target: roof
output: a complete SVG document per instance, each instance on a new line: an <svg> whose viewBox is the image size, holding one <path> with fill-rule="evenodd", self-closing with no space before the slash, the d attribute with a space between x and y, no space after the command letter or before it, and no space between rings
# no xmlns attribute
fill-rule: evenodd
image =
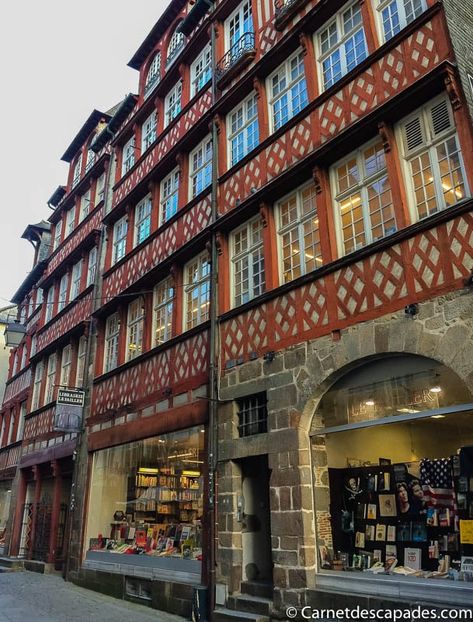
<svg viewBox="0 0 473 622"><path fill-rule="evenodd" d="M138 97L137 95L130 93L114 108L115 112L107 124L96 136L91 144L91 148L95 153L99 152L110 139L111 139L134 108Z"/></svg>
<svg viewBox="0 0 473 622"><path fill-rule="evenodd" d="M27 275L22 283L11 299L12 302L16 304L20 304L28 293L39 280L47 264L47 259L39 261L34 267Z"/></svg>
<svg viewBox="0 0 473 622"><path fill-rule="evenodd" d="M52 195L47 202L48 206L54 208L58 207L57 206L65 195L66 193L66 187L62 186L58 186Z"/></svg>
<svg viewBox="0 0 473 622"><path fill-rule="evenodd" d="M78 151L87 139L92 131L96 128L97 124L103 119L109 120L110 116L106 113L94 109L65 152L61 158L61 160L70 163Z"/></svg>
<svg viewBox="0 0 473 622"><path fill-rule="evenodd" d="M204 16L212 9L214 4L213 0L197 0L196 2L184 20L178 25L178 30L188 37L196 27Z"/></svg>
<svg viewBox="0 0 473 622"><path fill-rule="evenodd" d="M27 226L25 230L21 236L21 238L25 239L29 241L40 238L42 232L50 232L51 228L51 224L48 222L43 220L36 224L31 224Z"/></svg>
<svg viewBox="0 0 473 622"><path fill-rule="evenodd" d="M155 25L128 63L128 66L134 69L139 70L142 65L162 37L172 24L181 11L187 0L172 0Z"/></svg>

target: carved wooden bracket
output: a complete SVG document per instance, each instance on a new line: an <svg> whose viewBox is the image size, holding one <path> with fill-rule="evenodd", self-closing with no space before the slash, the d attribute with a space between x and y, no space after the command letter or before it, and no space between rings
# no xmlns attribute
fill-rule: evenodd
<svg viewBox="0 0 473 622"><path fill-rule="evenodd" d="M451 67L446 67L446 75L444 81L449 98L453 109L456 110L460 109L462 106L461 92L457 77L454 71Z"/></svg>
<svg viewBox="0 0 473 622"><path fill-rule="evenodd" d="M303 56L306 56L308 51L307 39L307 35L303 32L299 33L299 40L302 51Z"/></svg>
<svg viewBox="0 0 473 622"><path fill-rule="evenodd" d="M259 207L259 211L262 222L263 227L266 228L268 225L269 207L267 203L262 202Z"/></svg>
<svg viewBox="0 0 473 622"><path fill-rule="evenodd" d="M378 125L378 132L381 138L383 145L383 146L385 153L386 153L390 152L391 148L391 146L389 134L388 127L385 122L380 122Z"/></svg>
<svg viewBox="0 0 473 622"><path fill-rule="evenodd" d="M256 76L253 79L253 88L256 93L256 98L259 99L260 99L261 96L262 86L260 79Z"/></svg>
<svg viewBox="0 0 473 622"><path fill-rule="evenodd" d="M224 238L222 232L217 232L216 235L216 247L217 253L220 257L223 253L223 248Z"/></svg>
<svg viewBox="0 0 473 622"><path fill-rule="evenodd" d="M319 165L315 165L312 171L312 174L314 182L316 193L316 194L320 194L321 193L323 189L323 185L324 171Z"/></svg>

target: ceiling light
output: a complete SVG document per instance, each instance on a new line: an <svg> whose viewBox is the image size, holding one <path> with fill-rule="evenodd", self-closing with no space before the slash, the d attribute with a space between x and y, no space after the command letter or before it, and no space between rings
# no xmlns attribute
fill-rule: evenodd
<svg viewBox="0 0 473 622"><path fill-rule="evenodd" d="M375 401L373 399L369 399L365 401L365 405L369 406L373 406L375 405Z"/></svg>
<svg viewBox="0 0 473 622"><path fill-rule="evenodd" d="M437 385L430 388L430 392L434 393L438 393L442 392L442 388L441 387Z"/></svg>
<svg viewBox="0 0 473 622"><path fill-rule="evenodd" d="M445 418L445 415L437 414L439 415L434 415L430 417L436 419Z"/></svg>

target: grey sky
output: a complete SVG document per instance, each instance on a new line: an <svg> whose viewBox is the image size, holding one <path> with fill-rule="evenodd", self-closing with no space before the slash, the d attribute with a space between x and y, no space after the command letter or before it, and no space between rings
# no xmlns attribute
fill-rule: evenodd
<svg viewBox="0 0 473 622"><path fill-rule="evenodd" d="M62 154L93 109L107 110L130 91L136 92L139 72L127 67L127 63L169 2L165 0L79 0L28 0L24 2L3 2L0 11L0 66L3 86L0 104L0 125L1 129L0 170L1 203L0 216L0 306L11 297L31 268L32 249L28 242L19 237L27 225L48 218L51 212L46 203L56 187L66 182L67 164L59 161Z"/></svg>

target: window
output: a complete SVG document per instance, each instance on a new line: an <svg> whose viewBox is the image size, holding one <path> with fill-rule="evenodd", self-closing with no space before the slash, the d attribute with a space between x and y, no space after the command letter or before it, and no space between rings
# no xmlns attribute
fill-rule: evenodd
<svg viewBox="0 0 473 622"><path fill-rule="evenodd" d="M356 2L339 13L329 25L318 33L319 60L321 65L322 83L323 89L328 89L343 76L353 69L367 57L367 49L364 31L360 4Z"/></svg>
<svg viewBox="0 0 473 622"><path fill-rule="evenodd" d="M10 445L13 441L13 435L15 424L15 412L13 408L10 411L9 432L8 434L7 445Z"/></svg>
<svg viewBox="0 0 473 622"><path fill-rule="evenodd" d="M72 347L70 344L63 348L62 352L61 361L61 366L60 385L64 387L69 387L72 358Z"/></svg>
<svg viewBox="0 0 473 622"><path fill-rule="evenodd" d="M155 55L149 67L145 83L145 98L150 94L159 81L160 77L161 57L160 51Z"/></svg>
<svg viewBox="0 0 473 622"><path fill-rule="evenodd" d="M96 273L97 265L97 247L93 247L89 252L88 259L87 283L87 287L94 283Z"/></svg>
<svg viewBox="0 0 473 622"><path fill-rule="evenodd" d="M75 207L72 208L66 212L66 234L65 232L66 237L70 235L74 231L75 221Z"/></svg>
<svg viewBox="0 0 473 622"><path fill-rule="evenodd" d="M191 198L196 196L211 184L212 168L212 141L210 137L207 137L190 155L190 178L191 182L190 186Z"/></svg>
<svg viewBox="0 0 473 622"><path fill-rule="evenodd" d="M13 360L12 375L13 377L19 370L18 364L19 362L19 353L17 349L14 354Z"/></svg>
<svg viewBox="0 0 473 622"><path fill-rule="evenodd" d="M104 199L105 187L105 173L103 173L97 180L96 184L96 188L95 205L97 205Z"/></svg>
<svg viewBox="0 0 473 622"><path fill-rule="evenodd" d="M335 202L336 218L338 225L339 246L342 254L346 254L396 231L396 223L390 186L387 174L383 144L379 141L369 146L364 146L334 166L332 172L332 178L335 188Z"/></svg>
<svg viewBox="0 0 473 622"><path fill-rule="evenodd" d="M119 337L120 325L118 313L115 313L106 319L105 335L105 350L104 373L118 366L118 357Z"/></svg>
<svg viewBox="0 0 473 622"><path fill-rule="evenodd" d="M72 269L71 288L70 299L72 300L76 298L79 294L81 290L82 265L82 260L80 260L75 264L74 264Z"/></svg>
<svg viewBox="0 0 473 622"><path fill-rule="evenodd" d="M81 197L80 202L80 211L79 220L80 222L86 218L89 213L91 206L91 193L90 189Z"/></svg>
<svg viewBox="0 0 473 622"><path fill-rule="evenodd" d="M42 304L43 300L43 290L41 289L37 289L36 291L35 306L35 310Z"/></svg>
<svg viewBox="0 0 473 622"><path fill-rule="evenodd" d="M113 233L113 263L117 262L125 256L126 250L126 242L128 227L128 225L126 217L123 217L115 223Z"/></svg>
<svg viewBox="0 0 473 622"><path fill-rule="evenodd" d="M207 253L203 253L185 265L184 273L185 311L184 316L184 330L187 330L209 319L210 291L210 263Z"/></svg>
<svg viewBox="0 0 473 622"><path fill-rule="evenodd" d="M168 67L177 57L179 53L184 47L185 39L184 35L176 29L173 34L169 42L167 53L167 61L166 66Z"/></svg>
<svg viewBox="0 0 473 622"><path fill-rule="evenodd" d="M164 126L166 127L179 113L181 109L182 81L179 81L166 96L164 104L165 116L165 121Z"/></svg>
<svg viewBox="0 0 473 622"><path fill-rule="evenodd" d="M172 321L173 311L174 289L172 285L172 279L168 278L158 284L154 289L154 327L153 331L154 337L153 347L159 345L170 339L172 335Z"/></svg>
<svg viewBox="0 0 473 622"><path fill-rule="evenodd" d="M87 339L85 336L81 336L78 343L77 360L76 377L75 386L80 388L84 386L84 379L86 358L87 346Z"/></svg>
<svg viewBox="0 0 473 622"><path fill-rule="evenodd" d="M25 342L22 348L22 351L20 365L20 369L24 369L25 365L26 367L27 357L27 345Z"/></svg>
<svg viewBox="0 0 473 622"><path fill-rule="evenodd" d="M59 246L61 242L62 232L63 221L59 220L56 224L55 227L54 240L54 244L53 249L55 250Z"/></svg>
<svg viewBox="0 0 473 622"><path fill-rule="evenodd" d="M57 309L59 313L66 305L68 301L68 293L69 281L68 274L64 274L60 281L59 292L59 297Z"/></svg>
<svg viewBox="0 0 473 622"><path fill-rule="evenodd" d="M177 213L178 207L179 174L179 170L177 168L161 181L161 198L160 221L160 226Z"/></svg>
<svg viewBox="0 0 473 622"><path fill-rule="evenodd" d="M425 0L377 0L377 8L383 41L387 41L395 35L408 24L415 19L426 9Z"/></svg>
<svg viewBox="0 0 473 622"><path fill-rule="evenodd" d="M209 43L191 65L191 97L194 97L205 85L211 78L212 66L211 48Z"/></svg>
<svg viewBox="0 0 473 622"><path fill-rule="evenodd" d="M234 232L231 237L232 272L233 282L233 306L239 306L260 295L265 291L265 278L264 255L262 232L263 228L261 218L259 217L245 224Z"/></svg>
<svg viewBox="0 0 473 622"><path fill-rule="evenodd" d="M239 436L243 437L267 432L267 421L268 417L266 393L260 393L237 400L238 410L238 416L239 422L238 424Z"/></svg>
<svg viewBox="0 0 473 622"><path fill-rule="evenodd" d="M55 383L56 371L57 357L56 353L49 355L47 369L46 382L44 404L46 404L53 401L54 395Z"/></svg>
<svg viewBox="0 0 473 622"><path fill-rule="evenodd" d="M36 335L33 335L31 340L30 357L30 358L34 356L36 353L36 349L37 339Z"/></svg>
<svg viewBox="0 0 473 622"><path fill-rule="evenodd" d="M21 401L20 407L18 427L16 440L19 441L23 439L24 426L26 413L27 413L27 404L26 400L22 402Z"/></svg>
<svg viewBox="0 0 473 622"><path fill-rule="evenodd" d="M283 282L288 282L314 270L322 264L320 241L319 221L316 203L316 193L314 185L299 189L278 203L277 215L279 244L282 267L282 276Z"/></svg>
<svg viewBox="0 0 473 622"><path fill-rule="evenodd" d="M54 285L48 290L48 294L46 298L46 307L44 315L44 323L49 322L49 320L53 317L54 297Z"/></svg>
<svg viewBox="0 0 473 622"><path fill-rule="evenodd" d="M252 13L251 0L247 0L246 2L242 3L234 13L226 20L225 25L226 49L229 50L239 42L239 41L245 34L254 32Z"/></svg>
<svg viewBox="0 0 473 622"><path fill-rule="evenodd" d="M453 205L469 195L465 177L464 164L449 102L443 97L430 103L418 110L400 124L406 169L407 182L411 185L415 218L423 218Z"/></svg>
<svg viewBox="0 0 473 622"><path fill-rule="evenodd" d="M92 167L95 162L96 154L90 148L87 152L86 163L85 172L88 172Z"/></svg>
<svg viewBox="0 0 473 622"><path fill-rule="evenodd" d="M150 194L138 203L135 209L135 245L138 245L150 235L151 227L151 216L152 202L151 195Z"/></svg>
<svg viewBox="0 0 473 622"><path fill-rule="evenodd" d="M122 151L122 175L125 175L133 166L135 162L135 138L133 135L125 144Z"/></svg>
<svg viewBox="0 0 473 622"><path fill-rule="evenodd" d="M134 300L128 307L127 332L127 352L126 356L127 360L131 360L141 354L143 350L143 339L144 317L144 303L141 297Z"/></svg>
<svg viewBox="0 0 473 622"><path fill-rule="evenodd" d="M304 108L308 104L308 99L302 51L298 53L283 64L269 79L270 93L270 106L273 131L278 129Z"/></svg>
<svg viewBox="0 0 473 622"><path fill-rule="evenodd" d="M143 124L142 129L142 143L141 150L143 154L155 141L156 139L157 115L156 111L153 111Z"/></svg>
<svg viewBox="0 0 473 622"><path fill-rule="evenodd" d="M257 146L259 142L259 128L257 110L257 96L253 94L230 113L228 126L229 130L229 134L228 139L230 148L229 151L231 166L234 165Z"/></svg>
<svg viewBox="0 0 473 622"><path fill-rule="evenodd" d="M77 160L74 166L73 173L72 184L72 188L76 186L80 180L81 168L81 155L79 155Z"/></svg>

